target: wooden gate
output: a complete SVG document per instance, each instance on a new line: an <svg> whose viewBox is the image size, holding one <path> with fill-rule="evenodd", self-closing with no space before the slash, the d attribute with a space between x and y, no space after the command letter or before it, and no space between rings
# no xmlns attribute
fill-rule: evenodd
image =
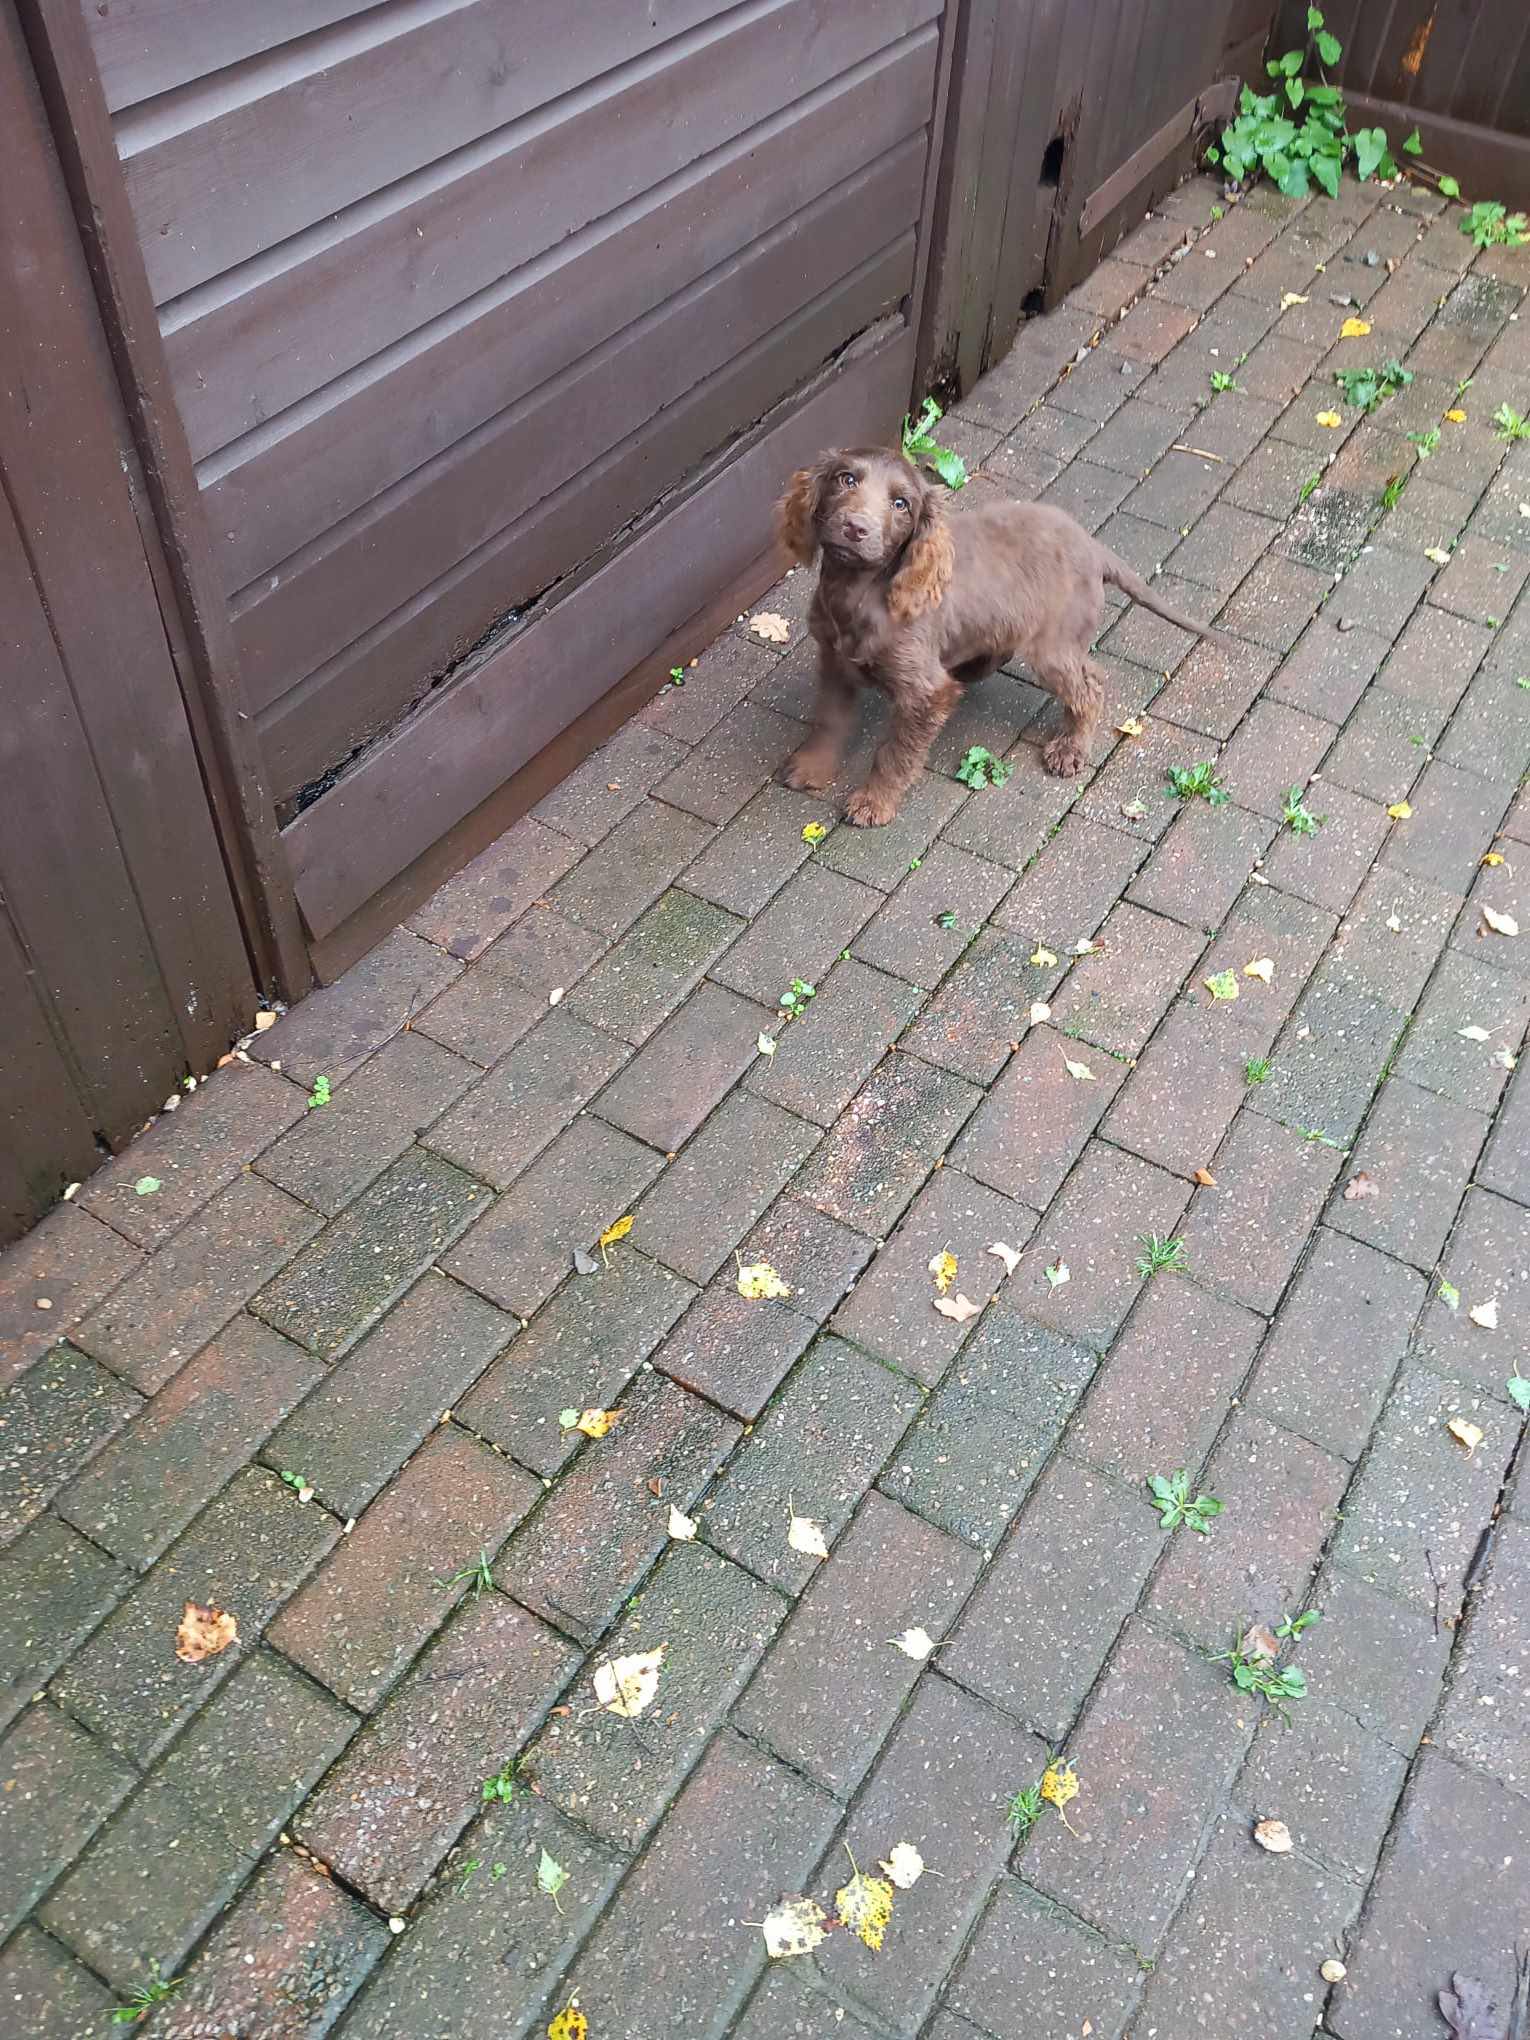
<svg viewBox="0 0 1530 2040"><path fill-rule="evenodd" d="M255 988L174 652L161 611L165 564L139 519L144 494L59 166L14 14L0 8L0 635L0 1241L14 1236L133 1131L188 1069L205 1069L249 1019Z"/></svg>

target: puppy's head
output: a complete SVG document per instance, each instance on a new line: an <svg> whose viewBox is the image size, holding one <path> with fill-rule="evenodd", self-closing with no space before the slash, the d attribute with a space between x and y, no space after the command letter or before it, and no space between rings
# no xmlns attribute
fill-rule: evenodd
<svg viewBox="0 0 1530 2040"><path fill-rule="evenodd" d="M777 511L782 538L795 557L807 565L820 547L836 563L873 568L893 562L914 536L928 507L934 507L936 494L904 457L886 449L830 449L812 467L795 472Z"/></svg>

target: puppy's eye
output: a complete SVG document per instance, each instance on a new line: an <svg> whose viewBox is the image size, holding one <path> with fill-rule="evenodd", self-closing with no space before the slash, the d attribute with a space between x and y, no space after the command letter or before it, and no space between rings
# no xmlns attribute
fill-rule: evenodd
<svg viewBox="0 0 1530 2040"><path fill-rule="evenodd" d="M909 504L906 498L899 496L893 499L893 508L901 512L907 512L909 508Z"/></svg>
<svg viewBox="0 0 1530 2040"><path fill-rule="evenodd" d="M842 471L837 478L840 485L846 488L851 488L857 485L857 477L852 471Z"/></svg>

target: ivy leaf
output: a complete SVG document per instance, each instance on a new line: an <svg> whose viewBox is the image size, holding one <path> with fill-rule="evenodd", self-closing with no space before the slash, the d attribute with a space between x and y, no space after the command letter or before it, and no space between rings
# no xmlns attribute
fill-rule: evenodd
<svg viewBox="0 0 1530 2040"><path fill-rule="evenodd" d="M1336 37L1326 30L1319 30L1315 36L1315 44L1321 63L1332 67L1339 62L1342 52L1342 47ZM1382 135L1382 147L1385 147L1384 131L1378 129L1373 131Z"/></svg>
<svg viewBox="0 0 1530 2040"><path fill-rule="evenodd" d="M1417 157L1422 155L1423 147L1418 128L1416 127L1401 145L1402 151L1411 156Z"/></svg>
<svg viewBox="0 0 1530 2040"><path fill-rule="evenodd" d="M1440 177L1438 187L1440 194L1448 198L1460 198L1460 187L1458 182L1453 176L1445 175Z"/></svg>

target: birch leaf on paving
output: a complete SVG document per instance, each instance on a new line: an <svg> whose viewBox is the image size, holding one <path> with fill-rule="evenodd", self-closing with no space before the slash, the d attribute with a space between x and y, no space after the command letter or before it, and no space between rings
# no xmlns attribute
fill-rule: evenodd
<svg viewBox="0 0 1530 2040"><path fill-rule="evenodd" d="M773 1056L776 1051L777 1044L775 1039L762 1031L757 1038L757 1048L759 1053L768 1057Z"/></svg>
<svg viewBox="0 0 1530 2040"><path fill-rule="evenodd" d="M827 836L828 832L826 825L818 822L810 822L803 826L802 835L802 840L810 844L815 844L821 841Z"/></svg>
<svg viewBox="0 0 1530 2040"><path fill-rule="evenodd" d="M551 1897L561 1913L559 1894L569 1880L569 1872L543 1848L540 1853L537 1875L538 1888L545 1895Z"/></svg>
<svg viewBox="0 0 1530 2040"><path fill-rule="evenodd" d="M1458 1311L1460 1300L1459 1288L1442 1278L1439 1281L1437 1294L1442 1302L1453 1312Z"/></svg>
<svg viewBox="0 0 1530 2040"><path fill-rule="evenodd" d="M1031 954L1028 960L1031 964L1044 968L1049 968L1057 964L1057 956L1038 941L1038 946Z"/></svg>
<svg viewBox="0 0 1530 2040"><path fill-rule="evenodd" d="M1449 564L1451 555L1444 547L1431 547L1425 549L1424 556L1432 562L1441 566Z"/></svg>
<svg viewBox="0 0 1530 2040"><path fill-rule="evenodd" d="M238 1638L237 1620L234 1615L218 1608L186 1601L176 1636L176 1655L183 1663L196 1664L221 1653Z"/></svg>
<svg viewBox="0 0 1530 2040"><path fill-rule="evenodd" d="M1448 410L1444 415L1449 422L1458 424L1466 422L1468 415L1464 409L1458 407Z"/></svg>
<svg viewBox="0 0 1530 2040"><path fill-rule="evenodd" d="M1372 330L1369 322L1357 317L1350 317L1343 322L1340 329L1340 337L1346 339L1367 337Z"/></svg>
<svg viewBox="0 0 1530 2040"><path fill-rule="evenodd" d="M787 619L774 612L761 612L752 617L749 628L757 636L765 642L784 644L790 639L791 627Z"/></svg>
<svg viewBox="0 0 1530 2040"><path fill-rule="evenodd" d="M1095 1072L1085 1064L1064 1057L1065 1068L1070 1076L1076 1081L1096 1081Z"/></svg>
<svg viewBox="0 0 1530 2040"><path fill-rule="evenodd" d="M1006 1242L996 1241L988 1246L987 1253L1001 1259L1005 1265L1006 1275L1012 1275L1020 1259L1020 1253Z"/></svg>
<svg viewBox="0 0 1530 2040"><path fill-rule="evenodd" d="M802 1554L826 1559L829 1553L822 1529L814 1520L799 1515L793 1510L790 1516L787 1538L790 1547Z"/></svg>
<svg viewBox="0 0 1530 2040"><path fill-rule="evenodd" d="M631 1654L601 1663L594 1673L594 1691L600 1707L622 1718L633 1718L644 1712L656 1696L660 1670L666 1647L662 1644L649 1652Z"/></svg>
<svg viewBox="0 0 1530 2040"><path fill-rule="evenodd" d="M783 1299L792 1295L792 1289L769 1263L743 1264L740 1258L736 1285L738 1293L747 1300Z"/></svg>
<svg viewBox="0 0 1530 2040"><path fill-rule="evenodd" d="M161 1180L151 1175L144 1175L135 1182L134 1186L135 1194L141 1197L152 1195L158 1192L162 1188Z"/></svg>
<svg viewBox="0 0 1530 2040"><path fill-rule="evenodd" d="M1286 1854L1295 1847L1287 1825L1278 1819L1267 1819L1258 1823L1253 1830L1254 1839L1267 1852L1273 1854Z"/></svg>
<svg viewBox="0 0 1530 2040"><path fill-rule="evenodd" d="M766 1915L761 1925L768 1956L773 1959L790 1958L812 1952L827 1937L828 1917L818 1902L809 1896L784 1896Z"/></svg>
<svg viewBox="0 0 1530 2040"><path fill-rule="evenodd" d="M1029 1011L1029 1020L1032 1025L1040 1024L1048 1020L1051 1015L1050 1005L1040 1001L1031 1003Z"/></svg>
<svg viewBox="0 0 1530 2040"><path fill-rule="evenodd" d="M1071 1272L1066 1262L1059 1258L1056 1262L1047 1266L1044 1272L1050 1288L1055 1289L1068 1283L1071 1279Z"/></svg>
<svg viewBox="0 0 1530 2040"><path fill-rule="evenodd" d="M980 1314L981 1306L973 1303L963 1294L958 1292L955 1298L939 1297L933 1300L933 1306L937 1311L958 1323L963 1323Z"/></svg>
<svg viewBox="0 0 1530 2040"><path fill-rule="evenodd" d="M1129 717L1122 722L1115 726L1117 734L1133 738L1141 738L1145 733L1145 727L1137 717Z"/></svg>
<svg viewBox="0 0 1530 2040"><path fill-rule="evenodd" d="M668 1535L678 1541L693 1541L697 1534L697 1521L683 1512L672 1503L669 1510L667 1525Z"/></svg>
<svg viewBox="0 0 1530 2040"><path fill-rule="evenodd" d="M1497 1298L1468 1307L1467 1314L1470 1320L1483 1329L1496 1330L1499 1324Z"/></svg>
<svg viewBox="0 0 1530 2040"><path fill-rule="evenodd" d="M624 1239L632 1230L635 1222L633 1215L629 1214L618 1219L600 1235L598 1244L604 1249Z"/></svg>
<svg viewBox="0 0 1530 2040"><path fill-rule="evenodd" d="M604 1438L621 1418L621 1411L592 1408L577 1410L571 1408L560 1412L560 1426L566 1430L576 1430L593 1439Z"/></svg>
<svg viewBox="0 0 1530 2040"><path fill-rule="evenodd" d="M873 1951L880 1950L893 1908L893 1888L885 1880L869 1877L855 1869L851 1879L835 1895L836 1910L841 1923L852 1931Z"/></svg>
<svg viewBox="0 0 1530 2040"><path fill-rule="evenodd" d="M943 1250L931 1258L928 1264L928 1270L934 1279L939 1293L944 1296L948 1291L958 1271L958 1263L956 1257L947 1250Z"/></svg>
<svg viewBox="0 0 1530 2040"><path fill-rule="evenodd" d="M1367 1171L1356 1172L1344 1189L1343 1194L1344 1201L1355 1201L1363 1199L1380 1197L1379 1186Z"/></svg>
<svg viewBox="0 0 1530 2040"><path fill-rule="evenodd" d="M1476 1043L1486 1043L1490 1038L1488 1031L1473 1023L1456 1031L1460 1037Z"/></svg>
<svg viewBox="0 0 1530 2040"><path fill-rule="evenodd" d="M588 2040L589 2029L586 2016L576 2004L572 2002L553 2018L547 2029L548 2040Z"/></svg>
<svg viewBox="0 0 1530 2040"><path fill-rule="evenodd" d="M1386 812L1389 817L1395 820L1409 819L1413 812L1410 802L1404 798L1387 806Z"/></svg>
<svg viewBox="0 0 1530 2040"><path fill-rule="evenodd" d="M1272 984L1275 966L1272 958L1265 957L1252 960L1244 967L1244 977L1259 980L1268 986Z"/></svg>
<svg viewBox="0 0 1530 2040"><path fill-rule="evenodd" d="M890 1642L912 1661L922 1662L927 1659L935 1647L934 1641L922 1627L910 1627Z"/></svg>
<svg viewBox="0 0 1530 2040"><path fill-rule="evenodd" d="M879 1866L897 1889L906 1890L912 1888L924 1871L925 1865L919 1850L910 1843L900 1841L891 1849L888 1858L880 1862Z"/></svg>
<svg viewBox="0 0 1530 2040"><path fill-rule="evenodd" d="M1511 915L1498 912L1484 903L1480 906L1482 917L1488 928L1504 937L1516 937L1520 932L1517 920Z"/></svg>
<svg viewBox="0 0 1530 2040"><path fill-rule="evenodd" d="M1071 1834L1076 1832L1068 1821L1065 1809L1078 1794L1080 1786L1071 1761L1053 1760L1045 1771L1040 1787L1041 1799L1055 1806Z"/></svg>
<svg viewBox="0 0 1530 2040"><path fill-rule="evenodd" d="M1484 1441L1485 1433L1481 1427L1463 1418L1452 1418L1446 1426L1450 1434L1465 1450L1468 1457L1472 1456L1479 1445Z"/></svg>
<svg viewBox="0 0 1530 2040"><path fill-rule="evenodd" d="M1279 308L1283 311L1295 305L1306 305L1309 301L1309 297L1290 290L1282 294Z"/></svg>
<svg viewBox="0 0 1530 2040"><path fill-rule="evenodd" d="M1338 429L1342 423L1340 415L1335 411L1329 410L1315 414L1315 422L1328 429Z"/></svg>
<svg viewBox="0 0 1530 2040"><path fill-rule="evenodd" d="M1213 1001L1233 1001L1239 997L1239 989L1236 977L1233 971L1229 969L1207 976L1203 982L1212 995Z"/></svg>
<svg viewBox="0 0 1530 2040"><path fill-rule="evenodd" d="M1506 860L1502 853L1491 851L1483 854L1479 861L1481 866L1488 868L1495 868L1504 864Z"/></svg>

